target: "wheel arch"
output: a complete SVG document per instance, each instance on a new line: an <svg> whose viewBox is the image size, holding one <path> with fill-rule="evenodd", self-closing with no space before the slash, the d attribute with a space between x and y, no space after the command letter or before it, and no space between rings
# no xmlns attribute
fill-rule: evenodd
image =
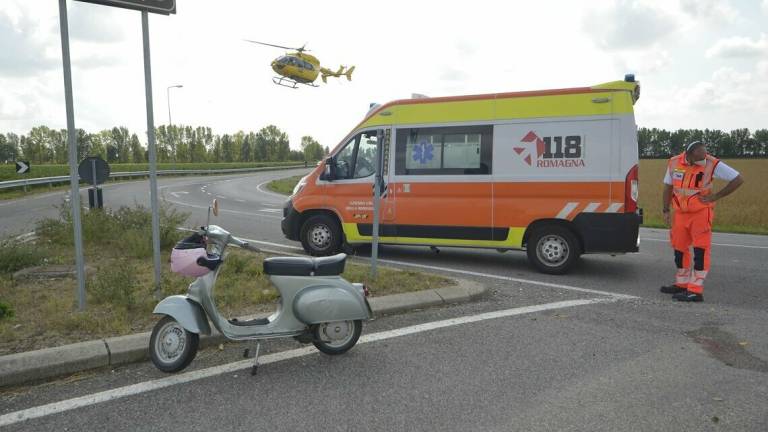
<svg viewBox="0 0 768 432"><path fill-rule="evenodd" d="M582 234L576 225L571 221L564 219L548 218L550 219L539 219L529 224L524 233L522 241L522 246L527 249L527 244L530 237L535 230L547 226L557 226L565 228L574 234L579 243L580 253L584 253L584 239Z"/></svg>

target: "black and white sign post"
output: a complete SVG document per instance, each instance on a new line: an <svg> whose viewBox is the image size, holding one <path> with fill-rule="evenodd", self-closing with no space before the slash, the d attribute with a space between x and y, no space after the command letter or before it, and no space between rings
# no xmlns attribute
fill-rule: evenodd
<svg viewBox="0 0 768 432"><path fill-rule="evenodd" d="M15 162L16 168L16 173L19 174L23 174L26 180L27 177L31 167L29 161L17 161ZM27 185L25 181L24 187L24 191L26 194L27 190Z"/></svg>
<svg viewBox="0 0 768 432"><path fill-rule="evenodd" d="M30 161L16 161L15 163L16 169L16 173L19 174L25 174L29 173L31 166L29 162Z"/></svg>
<svg viewBox="0 0 768 432"><path fill-rule="evenodd" d="M74 120L72 83L69 44L66 0L59 0L60 25L64 78L66 111L68 136L68 155L70 171L70 203L74 230L75 257L78 286L78 309L82 312L85 308L85 281L82 236L82 229L80 211L79 181L77 169L77 147L76 132Z"/></svg>

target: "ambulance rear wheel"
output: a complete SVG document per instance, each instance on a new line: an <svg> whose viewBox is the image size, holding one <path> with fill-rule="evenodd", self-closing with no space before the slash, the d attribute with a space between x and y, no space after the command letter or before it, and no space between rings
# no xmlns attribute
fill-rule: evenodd
<svg viewBox="0 0 768 432"><path fill-rule="evenodd" d="M309 255L316 256L326 256L335 254L340 248L342 238L340 226L336 220L329 215L321 214L309 217L302 225L300 235L303 248Z"/></svg>
<svg viewBox="0 0 768 432"><path fill-rule="evenodd" d="M528 258L532 265L537 268L540 272L550 274L563 274L567 272L578 258L580 254L580 247L578 239L571 231L564 227L555 225L550 225L537 228L530 236L527 243L527 252Z"/></svg>

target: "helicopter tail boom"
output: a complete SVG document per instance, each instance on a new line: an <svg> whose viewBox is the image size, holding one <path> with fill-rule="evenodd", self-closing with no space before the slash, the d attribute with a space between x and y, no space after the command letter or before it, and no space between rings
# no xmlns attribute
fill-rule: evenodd
<svg viewBox="0 0 768 432"><path fill-rule="evenodd" d="M349 81L351 81L351 75L355 68L355 66L351 67L345 71L345 66L340 66L337 71L333 71L329 69L325 68L320 68L321 76L323 82L327 82L327 77L337 77L346 76Z"/></svg>

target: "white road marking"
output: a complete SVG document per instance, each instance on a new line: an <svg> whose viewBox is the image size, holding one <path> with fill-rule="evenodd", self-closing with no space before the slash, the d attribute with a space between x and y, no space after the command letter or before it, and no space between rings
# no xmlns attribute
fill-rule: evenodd
<svg viewBox="0 0 768 432"><path fill-rule="evenodd" d="M380 262L406 266L449 272L468 275L484 277L506 281L523 283L565 290L603 295L623 299L635 299L640 297L622 294L618 294L610 292L583 288L567 285L544 282L520 278L516 278L492 274L476 272L436 266L425 265L385 259L379 259Z"/></svg>
<svg viewBox="0 0 768 432"><path fill-rule="evenodd" d="M245 200L237 199L234 201L241 203L247 202Z"/></svg>
<svg viewBox="0 0 768 432"><path fill-rule="evenodd" d="M222 213L227 213L241 215L259 217L265 218L269 218L281 220L283 218L280 216L273 216L268 214L258 213L253 213L231 210L223 209L218 210ZM208 210L209 206L202 206L184 203L182 202L170 200L166 200L167 202L188 207L206 210Z"/></svg>
<svg viewBox="0 0 768 432"><path fill-rule="evenodd" d="M190 193L186 191L179 191L177 192L170 192L170 194L177 198L180 198L179 195L180 194L184 195Z"/></svg>
<svg viewBox="0 0 768 432"><path fill-rule="evenodd" d="M216 195L216 198L225 199L227 199L227 197L222 195Z"/></svg>
<svg viewBox="0 0 768 432"><path fill-rule="evenodd" d="M263 187L265 184L269 183L274 180L268 180L257 185L257 190L265 194L274 196L279 197L283 199L287 199L288 197L282 194L280 194L264 190Z"/></svg>
<svg viewBox="0 0 768 432"><path fill-rule="evenodd" d="M265 208L257 210L261 212L277 213L282 212L282 209L276 208Z"/></svg>
<svg viewBox="0 0 768 432"><path fill-rule="evenodd" d="M563 219L567 218L570 213L580 204L578 203L572 202L568 202L564 207L554 218Z"/></svg>
<svg viewBox="0 0 768 432"><path fill-rule="evenodd" d="M736 244L718 243L711 243L711 245L730 247L748 248L757 249L768 249L768 246L741 245ZM650 241L663 242L668 243L670 240L666 239L642 238L641 237L641 241Z"/></svg>
<svg viewBox="0 0 768 432"><path fill-rule="evenodd" d="M223 365L216 366L150 381L143 382L114 389L13 412L0 416L0 427L93 405L168 387L249 368L253 365L253 360L247 359ZM426 323L362 336L358 343L365 344L438 329L525 314L600 303L609 303L619 299L598 298L600 299L571 300L516 308ZM313 347L306 347L259 357L259 364L263 365L310 355L319 352Z"/></svg>
<svg viewBox="0 0 768 432"><path fill-rule="evenodd" d="M583 288L568 285L551 283L527 279L510 277L493 274L469 271L451 268L404 262L400 261L384 259L379 259L378 262L387 263L411 267L448 272L466 275L483 277L500 280L523 283L565 290L602 295L622 299L635 299L640 297L622 294L618 294L610 292ZM261 244L283 248L298 250L304 250L301 248L263 241L243 238L250 243ZM364 258L352 257L366 261L370 259Z"/></svg>

